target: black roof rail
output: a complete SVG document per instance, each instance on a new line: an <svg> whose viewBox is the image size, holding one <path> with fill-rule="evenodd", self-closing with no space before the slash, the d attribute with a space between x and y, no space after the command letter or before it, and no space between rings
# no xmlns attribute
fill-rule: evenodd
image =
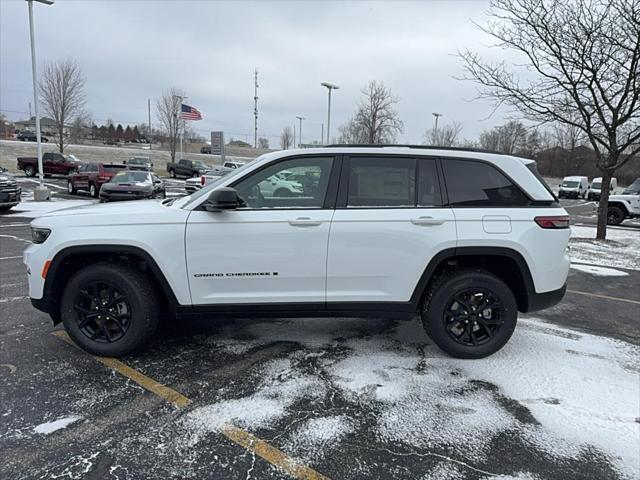
<svg viewBox="0 0 640 480"><path fill-rule="evenodd" d="M424 145L406 144L330 144L323 147L330 148L350 147L363 148L373 148L396 147L411 148L415 149L438 150L461 151L505 155L505 153L486 149L473 148L455 147L445 147Z"/></svg>

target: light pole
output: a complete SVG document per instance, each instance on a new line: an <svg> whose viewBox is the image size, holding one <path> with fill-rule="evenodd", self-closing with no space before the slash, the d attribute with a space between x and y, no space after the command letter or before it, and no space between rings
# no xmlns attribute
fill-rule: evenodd
<svg viewBox="0 0 640 480"><path fill-rule="evenodd" d="M340 87L336 85L326 82L322 82L321 85L322 86L326 87L328 90L328 102L327 125L327 139L326 143L329 144L330 142L330 124L331 102L331 91L334 89L339 89Z"/></svg>
<svg viewBox="0 0 640 480"><path fill-rule="evenodd" d="M297 116L296 117L299 121L299 126L300 124L299 131L299 139L298 148L300 148L300 146L302 143L302 121L307 117ZM294 140L295 142L295 139Z"/></svg>
<svg viewBox="0 0 640 480"><path fill-rule="evenodd" d="M35 119L39 179L40 181L39 186L34 189L34 201L46 201L50 199L50 192L43 182L43 169L42 152L41 137L38 95L37 93L38 83L35 48L33 12L33 1L49 5L53 4L55 0L27 0L29 13L30 35L32 66L33 91L34 95Z"/></svg>
<svg viewBox="0 0 640 480"><path fill-rule="evenodd" d="M437 140L437 136L438 120L439 117L443 116L443 114L435 112L432 113L432 114L435 118L434 136L434 140L438 141Z"/></svg>
<svg viewBox="0 0 640 480"><path fill-rule="evenodd" d="M184 119L182 119L182 104L183 100L189 97L177 95L175 97L179 99L180 105L178 108L178 112L177 124L176 126L179 130L180 126L180 119L182 122L182 134L180 134L180 158L184 157L183 152L183 140L184 136L185 124ZM180 133L179 131L178 129L178 133Z"/></svg>

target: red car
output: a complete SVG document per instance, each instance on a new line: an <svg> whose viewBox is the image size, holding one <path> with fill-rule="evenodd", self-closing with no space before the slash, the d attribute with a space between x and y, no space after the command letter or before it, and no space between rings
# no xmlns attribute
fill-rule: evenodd
<svg viewBox="0 0 640 480"><path fill-rule="evenodd" d="M58 174L63 175L67 175L71 173L77 168L79 164L73 156L65 156L59 153L51 152L47 152L42 155L44 174L47 175ZM19 157L17 160L17 166L18 170L23 170L27 176L34 177L38 172L38 162L37 157Z"/></svg>
<svg viewBox="0 0 640 480"><path fill-rule="evenodd" d="M98 197L101 186L110 181L113 176L118 172L127 168L126 164L82 163L75 172L70 174L68 180L68 192L73 195L79 190L88 191L92 197Z"/></svg>

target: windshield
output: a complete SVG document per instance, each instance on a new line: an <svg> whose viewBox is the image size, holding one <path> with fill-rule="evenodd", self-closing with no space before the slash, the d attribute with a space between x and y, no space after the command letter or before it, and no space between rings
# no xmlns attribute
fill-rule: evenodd
<svg viewBox="0 0 640 480"><path fill-rule="evenodd" d="M192 163L194 164L193 165L198 167L201 168L212 168L204 163L205 162L200 161L196 161Z"/></svg>
<svg viewBox="0 0 640 480"><path fill-rule="evenodd" d="M103 165L104 170L107 171L118 171L123 170L127 167L124 165Z"/></svg>
<svg viewBox="0 0 640 480"><path fill-rule="evenodd" d="M188 197L188 201L183 205L186 206L192 203L199 198L206 196L214 189L221 184L241 174L249 167L259 161L264 157L261 156L251 161L246 163L238 168L231 171L230 173L215 180L199 190L195 192Z"/></svg>
<svg viewBox="0 0 640 480"><path fill-rule="evenodd" d="M148 160L144 159L136 158L129 160L130 165L131 164L143 164L148 163Z"/></svg>
<svg viewBox="0 0 640 480"><path fill-rule="evenodd" d="M623 191L623 194L640 194L640 178L638 178L630 185Z"/></svg>
<svg viewBox="0 0 640 480"><path fill-rule="evenodd" d="M130 183L136 183L141 182L145 183L150 182L149 175L147 172L125 171L117 174L112 178L111 183L119 184Z"/></svg>
<svg viewBox="0 0 640 480"><path fill-rule="evenodd" d="M562 187L569 188L576 188L579 186L579 182L575 181L566 181L562 183Z"/></svg>
<svg viewBox="0 0 640 480"><path fill-rule="evenodd" d="M601 187L601 182L593 182L591 188L594 189L600 189Z"/></svg>

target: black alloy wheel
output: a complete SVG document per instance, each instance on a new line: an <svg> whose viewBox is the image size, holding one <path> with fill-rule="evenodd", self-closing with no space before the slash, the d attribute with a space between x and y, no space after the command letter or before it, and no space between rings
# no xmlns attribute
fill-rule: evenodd
<svg viewBox="0 0 640 480"><path fill-rule="evenodd" d="M452 296L444 313L443 319L447 333L456 342L466 346L475 346L482 345L490 341L497 333L503 323L501 318L502 304L491 292L482 288L471 288L458 292Z"/></svg>
<svg viewBox="0 0 640 480"><path fill-rule="evenodd" d="M625 216L623 211L619 207L615 206L609 206L607 213L607 225L619 225L624 220Z"/></svg>
<svg viewBox="0 0 640 480"><path fill-rule="evenodd" d="M109 283L96 281L88 284L83 289L79 290L75 298L73 307L78 328L88 339L99 343L111 343L120 340L127 332L131 323L131 307L127 296Z"/></svg>

